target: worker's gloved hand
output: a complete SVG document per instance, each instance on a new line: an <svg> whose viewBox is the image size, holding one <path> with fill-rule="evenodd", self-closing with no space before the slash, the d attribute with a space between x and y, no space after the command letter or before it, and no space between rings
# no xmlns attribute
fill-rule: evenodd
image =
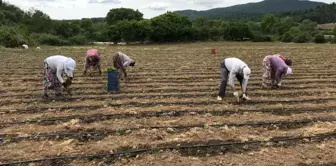
<svg viewBox="0 0 336 166"><path fill-rule="evenodd" d="M222 97L218 96L217 99L218 101L222 101L223 100Z"/></svg>
<svg viewBox="0 0 336 166"><path fill-rule="evenodd" d="M246 100L251 100L251 98L250 98L245 94L243 94L242 98Z"/></svg>
<svg viewBox="0 0 336 166"><path fill-rule="evenodd" d="M239 93L237 91L232 94L236 97L239 97Z"/></svg>
<svg viewBox="0 0 336 166"><path fill-rule="evenodd" d="M68 88L68 84L65 82L61 84L63 85L62 86L66 89Z"/></svg>
<svg viewBox="0 0 336 166"><path fill-rule="evenodd" d="M63 83L67 86L65 87L67 87L71 85L72 83L72 79L74 78L70 77Z"/></svg>

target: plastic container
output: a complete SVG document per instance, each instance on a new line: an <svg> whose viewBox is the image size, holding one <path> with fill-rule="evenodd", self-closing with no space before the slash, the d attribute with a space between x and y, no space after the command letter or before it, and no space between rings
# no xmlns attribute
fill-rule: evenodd
<svg viewBox="0 0 336 166"><path fill-rule="evenodd" d="M211 53L214 54L216 54L216 49L214 47L212 50L211 48Z"/></svg>
<svg viewBox="0 0 336 166"><path fill-rule="evenodd" d="M110 71L106 72L108 73L107 90L109 92L119 92L120 90L120 86L119 82L118 73L115 69L114 71Z"/></svg>

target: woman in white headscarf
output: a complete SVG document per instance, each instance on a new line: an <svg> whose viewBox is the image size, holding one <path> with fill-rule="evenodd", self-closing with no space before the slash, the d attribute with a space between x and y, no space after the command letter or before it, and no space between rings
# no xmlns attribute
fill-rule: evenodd
<svg viewBox="0 0 336 166"><path fill-rule="evenodd" d="M233 91L233 95L239 99L239 95L238 92L235 87L234 80L236 78L237 78L242 88L243 95L242 98L246 100L250 100L250 99L247 95L247 86L248 82L251 72L251 70L246 63L241 60L237 58L226 58L220 63L221 71L221 81L219 93L217 99L218 100L222 101L225 95L227 83L232 87Z"/></svg>
<svg viewBox="0 0 336 166"><path fill-rule="evenodd" d="M74 77L73 72L76 66L76 62L71 58L60 55L56 55L48 57L44 61L44 81L43 79L44 87L44 97L48 97L48 90L50 89L54 89L55 91L55 95L57 96L61 96L61 86L62 86L67 89L69 85L70 85L73 78ZM64 81L63 77L64 73L69 79L69 81Z"/></svg>

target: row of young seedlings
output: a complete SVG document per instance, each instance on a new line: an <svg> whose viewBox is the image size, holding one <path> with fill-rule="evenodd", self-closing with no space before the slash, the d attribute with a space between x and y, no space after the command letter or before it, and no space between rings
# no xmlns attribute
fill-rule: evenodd
<svg viewBox="0 0 336 166"><path fill-rule="evenodd" d="M54 106L42 107L38 105L36 107L16 109L14 112L12 109L2 110L1 112L4 114L18 114L33 113L37 113L44 112L49 110L56 111L63 111L68 109L72 109L75 110L79 108L86 108L86 110L90 108L97 108L95 109L110 107L141 107L145 108L147 107L160 105L161 106L169 106L173 105L178 106L201 106L218 104L222 104L222 102L218 101L190 101L162 102L142 102L144 103L139 102L135 102L131 101L132 102L118 103L106 103L106 105L86 106ZM326 103L331 101L335 101L336 99L335 97L330 97L328 98L309 99L287 100L272 100L267 101L263 100L254 100L249 102L243 103L238 103L235 101L231 102L227 102L230 104L235 105L244 105L249 106L247 105L266 104L266 105L273 104L297 104L312 103L317 104Z"/></svg>
<svg viewBox="0 0 336 166"><path fill-rule="evenodd" d="M0 135L0 142L3 144L21 141L24 140L34 140L55 139L71 139L69 138L77 139L83 141L99 139L103 138L110 135L124 135L129 134L133 131L147 129L145 130L160 129L166 129L172 132L177 130L182 131L187 129L196 128L204 128L213 127L217 128L222 127L242 127L246 126L253 127L275 127L279 129L297 128L312 124L318 122L335 122L336 118L332 117L321 117L323 118L318 118L298 120L292 121L288 120L284 121L250 122L240 123L225 123L209 125L210 124L198 124L186 125L164 126L155 126L143 127L131 128L115 130L90 130L58 132L50 133L39 133L35 135L21 136L16 136L12 134L8 134ZM86 119L88 123L92 123L92 120Z"/></svg>
<svg viewBox="0 0 336 166"><path fill-rule="evenodd" d="M201 89L196 92L193 90L187 90L189 89L178 91L169 90L168 92L160 91L159 94L155 93L149 94L142 92L141 93L137 92L132 93L129 91L127 92L132 94L131 95L127 94L120 94L106 95L106 92L84 92L76 93L72 92L73 96L70 98L66 98L56 99L57 101L68 102L72 102L78 100L100 100L100 101L109 99L112 100L119 100L136 98L139 99L146 99L169 98L187 98L202 97L206 96L211 97L216 97L216 91L209 89ZM280 97L294 97L298 95L303 96L316 96L327 93L336 93L336 91L323 91L305 91L297 93L290 92L282 93L277 93L269 95L264 92L259 92L253 91L249 94L253 96L260 96L267 95L271 97L273 96ZM8 106L19 103L22 104L30 104L35 102L39 102L38 95L36 95L35 98L31 95L30 98L18 99L12 99L8 101L0 103L0 106ZM46 100L42 103L44 103L53 102L53 100ZM172 93L173 94L169 94L169 92Z"/></svg>
<svg viewBox="0 0 336 166"><path fill-rule="evenodd" d="M157 96L167 95L165 96L173 95L168 93L175 93L177 92L182 93L208 93L207 97L208 96L213 96L217 93L213 86L205 86L197 89L197 92L193 89L182 89L177 87L173 88L158 88L138 89L134 89L126 90L121 93L116 94L112 95L108 95L111 99L116 98L121 99L128 98L142 98L145 94L148 98L152 98L153 93L161 93ZM276 88L271 95L282 96L280 97L292 96L295 91L302 90L298 93L300 96L305 95L314 95L327 92L322 89L329 88L336 88L336 85L332 84L324 84L324 88L318 88L323 91L316 92L316 86L295 87L287 86L280 89L287 91L285 92L277 93ZM107 95L107 91L102 89L100 90L85 89L83 88L77 88L72 90L73 96L68 100L75 99L90 99L97 98L93 95ZM25 93L12 94L8 94L0 95L0 99L5 99L10 98L16 100L23 98L27 100L32 100L30 101L37 100L41 96L40 92L33 91L29 91ZM265 93L258 92L263 88L254 87L249 89L251 95L264 95ZM305 91L313 89L315 91L310 92ZM7 102L1 104L5 105L9 105ZM327 91L330 93L334 93L334 91ZM290 92L287 92L289 90L294 90ZM11 103L15 103L14 101Z"/></svg>
<svg viewBox="0 0 336 166"><path fill-rule="evenodd" d="M147 153L155 153L172 150L178 150L182 155L195 156L207 156L217 154L221 154L229 152L234 153L240 153L257 149L264 147L273 147L294 146L298 144L307 143L314 143L328 140L336 138L336 132L327 132L329 133L318 134L310 136L276 137L272 138L268 140L259 140L247 141L243 142L239 141L215 140L200 141L188 142L176 142L167 144L160 144L155 147L151 147L145 146L137 148L128 147L124 147L118 148L121 150L116 150L116 152L112 152L93 154L84 154L72 156L66 156L37 159L36 160L14 161L13 162L0 164L1 166L24 165L34 163L41 163L56 164L60 162L69 162L77 159L82 160L86 159L90 160L101 159L109 160L110 162L121 158L125 158L134 157L140 154Z"/></svg>
<svg viewBox="0 0 336 166"><path fill-rule="evenodd" d="M52 125L64 122L67 122L71 120L76 119L83 123L90 123L108 120L115 119L141 118L160 117L173 117L192 116L201 115L222 116L226 116L235 114L254 113L271 113L276 115L295 114L314 112L331 112L335 110L336 106L328 106L330 107L314 108L279 108L269 109L269 108L250 110L191 110L177 110L155 111L148 111L137 113L123 113L103 114L99 113L90 115L74 115L58 117L31 119L33 120L20 121L4 122L0 123L0 127L3 128L16 125L34 124L47 125ZM82 107L82 110L89 109L95 109L94 107L90 108ZM80 111L80 107L75 110Z"/></svg>
<svg viewBox="0 0 336 166"><path fill-rule="evenodd" d="M179 88L176 90L183 90L183 88L189 88L195 86L202 88L217 88L218 84L214 84L218 82L194 82L190 83L190 81L186 81L185 84L174 83L170 82L152 83L145 83L141 84L141 88L139 88L139 83L126 83L127 88L136 88L138 89L125 90L125 92L130 92L135 91L139 92L141 90L145 92L147 91L153 91L157 90L160 91L163 85L166 86L174 86L165 89L170 89ZM299 81L301 80L293 82L285 82L287 86L281 87L281 90L290 90L314 89L318 87L332 88L336 85L332 84L333 80L311 80ZM6 95L5 92L20 93L26 93L30 94L34 93L41 92L41 88L36 88L36 86L29 89L26 89L29 87L21 88L7 88L0 91L5 93L0 97L11 96L17 96L17 94L10 95ZM102 90L106 88L104 83L93 83L85 84L79 83L72 87L75 91L86 90L93 88L100 89ZM261 90L262 88L260 83L255 83L251 82L248 87L249 91L257 90ZM315 85L309 85L313 83ZM80 86L84 84L86 86ZM87 86L91 84L93 86Z"/></svg>

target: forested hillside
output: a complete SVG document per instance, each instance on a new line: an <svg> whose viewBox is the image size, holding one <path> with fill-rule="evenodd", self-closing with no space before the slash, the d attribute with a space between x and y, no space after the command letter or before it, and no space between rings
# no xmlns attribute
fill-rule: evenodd
<svg viewBox="0 0 336 166"><path fill-rule="evenodd" d="M211 19L221 19L230 21L239 20L243 20L247 18L250 20L258 20L255 18L261 18L262 14L269 13L290 12L294 11L305 10L315 8L319 6L326 5L325 3L309 1L301 0L263 0L265 1L255 3L251 3L222 8L217 8L204 11L186 10L180 11L176 11L176 13L187 16L191 19L195 19L197 17L202 16L207 17ZM233 16L233 20L229 19ZM237 17L240 18L241 19L237 19Z"/></svg>
<svg viewBox="0 0 336 166"><path fill-rule="evenodd" d="M313 9L300 11L291 12L281 13L277 14L282 17L288 17L286 16L292 17L298 21L301 21L305 19L309 19L320 24L336 22L336 4L334 1L334 3L327 5L319 6Z"/></svg>

